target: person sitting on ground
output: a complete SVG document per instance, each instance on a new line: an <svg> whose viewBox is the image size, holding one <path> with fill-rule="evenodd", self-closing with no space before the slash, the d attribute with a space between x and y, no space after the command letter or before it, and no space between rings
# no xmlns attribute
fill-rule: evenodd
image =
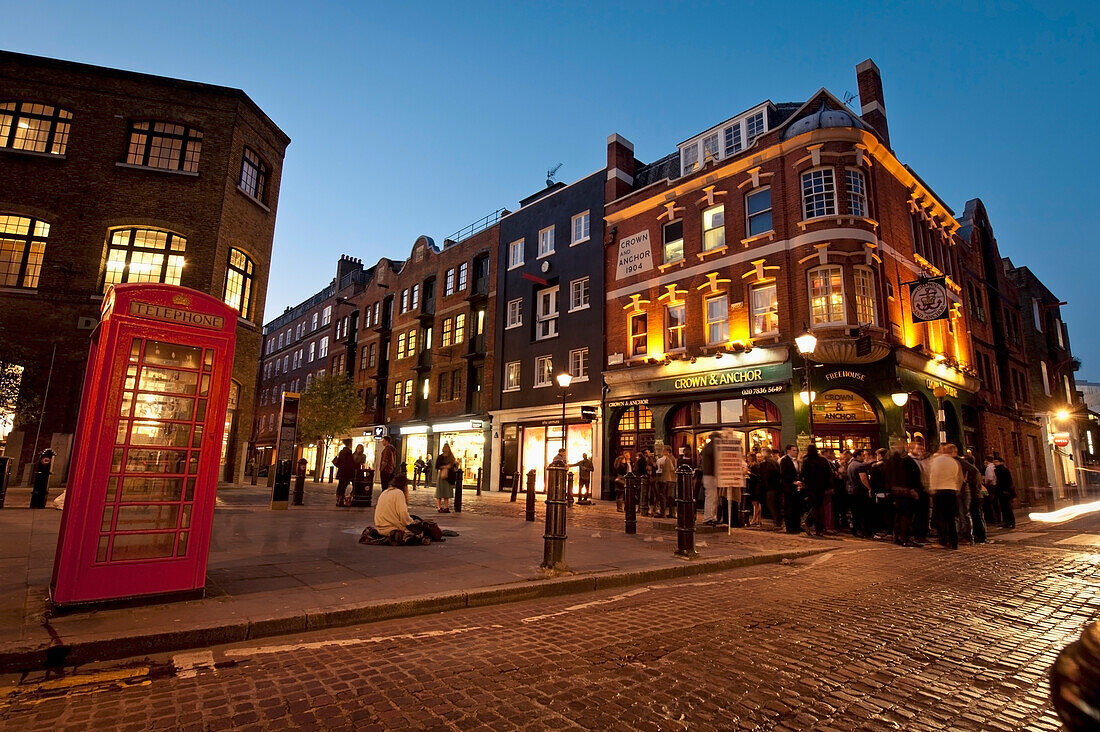
<svg viewBox="0 0 1100 732"><path fill-rule="evenodd" d="M402 475L397 475L391 480L390 487L383 491L379 497L375 511L375 526L365 529L359 543L402 545L426 545L431 543L430 531L426 522L415 519L408 513L407 494L408 480Z"/></svg>

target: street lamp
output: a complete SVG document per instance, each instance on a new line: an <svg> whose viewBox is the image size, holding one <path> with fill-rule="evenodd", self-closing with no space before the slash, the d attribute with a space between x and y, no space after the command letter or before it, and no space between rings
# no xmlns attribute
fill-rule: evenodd
<svg viewBox="0 0 1100 732"><path fill-rule="evenodd" d="M1069 419L1070 413L1067 409L1058 409L1054 415L1057 420L1062 421Z"/></svg>
<svg viewBox="0 0 1100 732"><path fill-rule="evenodd" d="M567 390L571 383L572 379L571 373L564 372L557 375L556 380L562 391L562 417L561 421L562 429L562 450L566 450L566 402L568 394Z"/></svg>
<svg viewBox="0 0 1100 732"><path fill-rule="evenodd" d="M905 390L899 379L896 380L895 389L891 395L891 399L896 406L903 407L908 403L910 396L909 392Z"/></svg>
<svg viewBox="0 0 1100 732"><path fill-rule="evenodd" d="M803 334L795 338L796 346L804 361L804 388L800 395L803 402L809 409L808 420L810 437L812 443L814 430L812 404L817 395L811 390L810 369L810 356L815 351L818 339L807 329Z"/></svg>

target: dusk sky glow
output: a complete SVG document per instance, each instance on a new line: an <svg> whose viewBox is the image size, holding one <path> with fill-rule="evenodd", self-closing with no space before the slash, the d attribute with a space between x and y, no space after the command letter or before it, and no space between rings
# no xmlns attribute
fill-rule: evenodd
<svg viewBox="0 0 1100 732"><path fill-rule="evenodd" d="M823 86L841 98L856 91L855 65L871 57L881 70L893 148L959 216L971 197L985 201L1003 255L1029 268L1063 301L1074 352L1085 363L1077 377L1100 381L1100 343L1093 324L1100 309L1091 171L1100 167L1100 11L1095 1L1038 5L1019 2L916 3L814 2L712 4L675 2L346 4L278 2L110 3L41 0L35 3L4 3L6 50L242 88L293 139L285 160L265 321L327 285L341 253L359 257L369 266L383 256L401 260L421 233L440 243L447 235L544 187L547 170L562 162L558 180L574 181L604 165L606 136L617 132L634 143L636 156L646 163L672 152L677 143L762 101L803 101Z"/></svg>

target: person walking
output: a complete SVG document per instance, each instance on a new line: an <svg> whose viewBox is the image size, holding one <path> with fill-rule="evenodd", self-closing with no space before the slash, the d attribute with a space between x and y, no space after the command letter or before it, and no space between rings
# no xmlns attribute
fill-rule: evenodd
<svg viewBox="0 0 1100 732"><path fill-rule="evenodd" d="M1007 529L1015 529L1016 525L1012 502L1017 497L1012 474L1001 458L995 455L994 464L995 484L1003 527Z"/></svg>
<svg viewBox="0 0 1100 732"><path fill-rule="evenodd" d="M449 443L444 443L435 464L437 479L435 495L437 506L437 511L441 513L451 513L450 501L453 497L454 491L454 486L457 481L457 474L458 466Z"/></svg>
<svg viewBox="0 0 1100 732"><path fill-rule="evenodd" d="M787 533L796 534L800 532L801 515L802 511L799 490L800 465L798 459L798 448L790 443L786 448L786 453L779 463L783 502L782 510Z"/></svg>
<svg viewBox="0 0 1100 732"><path fill-rule="evenodd" d="M709 437L701 452L701 465L704 494L704 511L703 524L713 526L718 524L717 512L718 508L718 489L716 471L716 461L715 456L716 442L721 433L712 432Z"/></svg>
<svg viewBox="0 0 1100 732"><path fill-rule="evenodd" d="M354 482L356 475L356 463L351 449L352 439L345 439L339 452L332 462L336 469L336 475L337 485L336 489L337 501L337 506L342 507L350 506L350 499L346 497L347 487Z"/></svg>
<svg viewBox="0 0 1100 732"><path fill-rule="evenodd" d="M942 445L937 455L928 462L928 478L932 501L934 518L939 546L952 549L958 549L958 535L956 523L958 506L958 492L964 481L964 474L956 459L957 449L952 443Z"/></svg>
<svg viewBox="0 0 1100 732"><path fill-rule="evenodd" d="M663 453L657 460L658 502L655 517L663 518L667 515L672 516L673 512L670 500L674 493L676 480L676 462L671 445L665 445Z"/></svg>
<svg viewBox="0 0 1100 732"><path fill-rule="evenodd" d="M963 474L963 481L958 494L957 524L959 540L971 544L975 543L972 517L970 509L973 496L979 489L980 483L980 476L976 467L965 457L956 455L955 458Z"/></svg>
<svg viewBox="0 0 1100 732"><path fill-rule="evenodd" d="M591 476L594 471L594 466L592 460L588 457L587 453L582 453L582 459L570 466L578 468L578 504L582 505L586 505L590 502L591 490Z"/></svg>
<svg viewBox="0 0 1100 732"><path fill-rule="evenodd" d="M763 459L758 468L759 477L769 518L772 520L774 530L778 531L782 530L781 499L782 485L780 468L776 459L774 450L770 448L765 448Z"/></svg>
<svg viewBox="0 0 1100 732"><path fill-rule="evenodd" d="M810 444L807 449L807 453L802 465L802 478L803 488L809 505L810 517L805 531L810 534L810 527L812 523L814 536L822 537L824 532L824 504L826 491L831 486L833 478L832 467L828 461L819 454L816 444Z"/></svg>

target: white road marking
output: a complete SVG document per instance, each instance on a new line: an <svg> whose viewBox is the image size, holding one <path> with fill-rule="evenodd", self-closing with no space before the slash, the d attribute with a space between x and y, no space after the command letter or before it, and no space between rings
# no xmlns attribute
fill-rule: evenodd
<svg viewBox="0 0 1100 732"><path fill-rule="evenodd" d="M172 657L172 662L179 678L191 678L197 676L201 670L213 668L215 662L212 651L208 650L177 654Z"/></svg>
<svg viewBox="0 0 1100 732"><path fill-rule="evenodd" d="M248 657L256 655L274 654L331 647L347 647L366 644L381 643L396 640L414 640L455 635L483 630L504 628L503 624L502 625L478 626L383 636L374 636L366 638L335 639L313 642L227 649L223 654L227 657Z"/></svg>

